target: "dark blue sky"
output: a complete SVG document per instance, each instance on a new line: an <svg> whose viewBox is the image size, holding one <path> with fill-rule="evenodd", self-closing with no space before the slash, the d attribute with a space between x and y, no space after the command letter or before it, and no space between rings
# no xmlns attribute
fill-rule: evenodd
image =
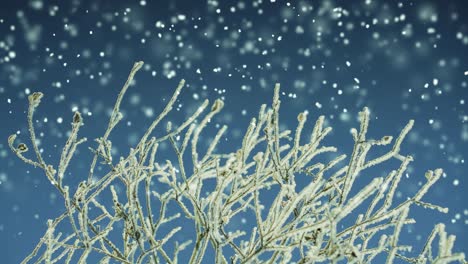
<svg viewBox="0 0 468 264"><path fill-rule="evenodd" d="M371 109L370 137L379 138L384 135L396 135L409 119L415 119L415 126L405 142L402 151L416 157L399 192L399 200L410 196L424 180L424 173L427 169L444 168L446 174L427 196L428 201L447 206L451 210L445 216L433 211L415 210L411 216L419 222L406 230L410 239L423 243L432 226L439 221L446 223L449 232L457 235L456 250L468 251L467 165L468 147L468 25L466 1L393 1L371 0L347 1L218 1L214 0L166 1L59 1L27 0L3 2L0 12L0 166L0 248L7 263L16 263L30 251L45 230L45 221L63 212L63 202L41 171L23 164L8 151L7 137L14 132L27 141L26 115L27 95L40 90L46 96L36 116L39 136L45 157L50 161L58 161L74 110L82 111L85 123L82 134L90 139L100 136L105 130L109 111L134 62L144 60L145 64L123 102L124 122L114 135L115 153L125 153L159 112L179 81L185 78L187 85L178 102L176 111L170 118L175 121L183 120L202 100L220 98L225 101L226 109L215 121L216 125L228 124L229 128L223 148L231 149L239 143L243 132L262 103L270 103L276 81L282 84L282 125L293 129L298 111L308 110L312 122L320 115L326 115L327 123L335 129L326 142L347 153L351 152L352 140L348 130L357 126L357 114L365 105ZM82 181L88 167L90 143L82 147L66 178L70 183ZM384 167L381 174L394 168Z"/></svg>

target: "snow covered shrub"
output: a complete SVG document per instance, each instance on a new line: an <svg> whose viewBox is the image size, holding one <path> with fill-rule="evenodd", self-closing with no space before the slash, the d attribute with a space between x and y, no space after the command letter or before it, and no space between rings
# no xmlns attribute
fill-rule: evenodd
<svg viewBox="0 0 468 264"><path fill-rule="evenodd" d="M281 131L279 127L280 108L279 85L275 87L272 106L261 105L258 117L252 119L238 148L229 153L217 153L217 145L228 127L222 126L206 148L200 147L200 136L212 118L222 110L223 102L217 99L210 107L207 100L186 120L177 126L168 121L164 135L154 135L155 130L172 109L184 85L182 80L160 115L154 120L134 148L129 149L128 155L116 159L111 153L112 143L109 136L121 119L120 104L135 74L144 64L138 61L134 66L123 88L118 96L105 133L97 139L88 176L77 187L64 184L63 177L78 146L87 140L77 135L83 123L80 113L75 113L70 134L58 162L51 164L44 159L36 143L34 124L34 113L44 94L37 92L29 96L28 124L33 155L29 156L27 144L15 145L15 135L9 136L9 147L23 161L43 170L47 178L62 196L65 203L64 213L48 221L48 228L30 255L22 263L86 263L96 259L103 263L175 263L185 255L190 263L212 262L221 263L306 263L346 261L350 263L368 263L380 258L391 264L397 259L411 263L447 263L453 261L465 262L463 253L452 253L455 236L446 234L443 223L436 225L419 254L411 257L410 246L400 244L400 234L404 226L416 222L409 215L410 208L416 205L446 213L448 209L422 201L424 196L443 174L441 168L426 172L426 181L413 197L398 204L394 204L396 190L412 157L401 153L401 144L413 125L413 121L408 122L394 142L391 135L376 139L368 139L369 111L365 108L359 114L360 128L351 130L354 146L351 156L339 155L325 162L324 153L337 152L337 147L320 145L332 128L324 126L324 116L319 117L306 142L303 135L308 112L298 114L296 131ZM383 177L374 177L363 189L351 191L356 181L370 168L392 159L399 160L400 166ZM165 141L173 148L175 159L161 159L157 147ZM392 146L385 154L372 158L366 156L375 146ZM250 221L250 225L232 227L230 222L242 215ZM103 162L109 170L102 175L95 175L97 162ZM298 177L309 177L305 187L295 183ZM214 187L208 192L203 190L210 180ZM189 220L192 225L182 224Z"/></svg>

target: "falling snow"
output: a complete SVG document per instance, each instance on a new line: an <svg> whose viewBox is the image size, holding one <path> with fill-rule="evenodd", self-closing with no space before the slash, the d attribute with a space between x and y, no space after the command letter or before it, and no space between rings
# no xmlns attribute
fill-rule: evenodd
<svg viewBox="0 0 468 264"><path fill-rule="evenodd" d="M128 91L127 99L122 102L123 132L114 135L114 153L127 149L159 113L179 79L186 79L187 86L176 105L174 121L185 119L201 101L219 98L225 101L226 114L211 120L217 126L228 125L230 129L224 140L226 149L233 139L239 138L253 113L257 113L261 104L269 103L275 82L281 84L283 114L308 110L311 117L322 115L337 128L333 132L338 139L349 137L349 126L356 126L356 113L365 106L370 107L374 130L368 132L376 138L390 129L393 133L409 119L415 119L415 127L408 137L408 147L402 152L415 155L418 161L410 166L408 177L412 182L400 194L402 198L415 189L426 166L443 167L447 174L431 199L441 199L450 206L450 218L445 219L450 230L458 235L459 244L468 245L467 225L468 221L467 197L468 115L468 20L466 16L467 4L463 0L399 1L367 0L357 1L245 1L149 1L114 1L110 4L99 1L84 0L51 2L40 0L30 0L25 4L13 2L0 9L0 117L3 122L0 135L0 201L8 217L0 219L0 245L14 249L7 263L17 263L25 251L15 249L33 239L27 227L56 215L51 206L64 202L54 196L39 171L23 167L7 150L6 137L11 133L28 134L24 117L27 95L41 90L49 108L39 110L34 121L38 129L38 142L47 159L56 160L70 130L73 112L80 110L85 121L83 132L89 138L105 130L113 102L124 82L129 69L135 61L144 60L145 66ZM78 180L88 171L80 157L90 150L84 146L79 152L73 173L65 176ZM297 120L293 117L281 126L294 128ZM235 224L245 224L249 220L241 219ZM427 231L416 229L420 236Z"/></svg>

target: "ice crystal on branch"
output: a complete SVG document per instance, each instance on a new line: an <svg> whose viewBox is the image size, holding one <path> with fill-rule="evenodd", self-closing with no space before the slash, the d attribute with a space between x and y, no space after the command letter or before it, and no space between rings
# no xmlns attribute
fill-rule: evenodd
<svg viewBox="0 0 468 264"><path fill-rule="evenodd" d="M275 86L272 106L261 105L258 117L252 119L238 148L229 153L217 153L217 146L228 127L221 127L206 149L200 148L199 139L211 119L220 113L224 105L221 100L216 100L209 109L208 99L189 117L179 125L167 122L165 135L155 135L155 130L171 111L184 85L182 81L161 113L150 125L138 143L125 158L113 159L109 136L121 119L120 105L131 82L143 63L138 61L134 66L117 99L106 130L102 136L96 139L97 145L91 149L94 156L90 165L89 176L78 185L70 187L63 182L63 177L78 146L87 139L77 136L83 121L78 111L73 116L71 133L63 148L58 164L53 165L44 160L36 142L33 117L42 97L42 92L29 95L28 123L34 158L29 158L27 144L14 145L15 134L8 139L11 150L24 162L43 169L48 179L63 197L65 205L63 213L56 218L47 222L48 228L43 237L23 263L85 263L97 258L102 263L177 263L184 253L192 264L204 261L220 263L316 263L346 260L350 263L369 263L378 258L385 258L387 263L393 263L396 258L409 263L448 263L454 261L466 263L464 254L451 252L456 236L446 234L443 223L436 225L419 254L408 253L412 246L400 244L400 234L404 226L416 222L409 214L412 205L447 212L446 208L423 201L424 196L442 175L442 169L426 172L427 182L408 200L395 205L395 194L409 163L413 160L411 156L401 153L402 143L413 125L412 120L403 128L388 152L375 158L368 158L367 154L375 147L391 145L394 138L388 135L376 140L368 138L369 112L367 108L359 113L360 128L351 130L354 146L351 156L339 155L327 162L317 162L317 156L337 151L336 147L321 145L322 141L331 131L331 127L324 127L324 116L318 117L307 141L303 142L304 127L308 117L307 112L300 113L297 118L298 125L295 131L281 131L279 125L280 111L279 85ZM393 159L399 160L401 165L386 176L372 179L360 190L351 191L357 180L367 169ZM240 216L249 217L254 225L232 230L229 223ZM167 141L172 147L175 159L161 159L158 146ZM96 175L94 168L99 160L110 169L103 175ZM304 186L296 185L296 177L308 177L310 181ZM209 180L216 180L211 192L201 192ZM182 232L195 240L181 239L177 234ZM192 225L179 224L183 215ZM264 197L275 197L271 201Z"/></svg>

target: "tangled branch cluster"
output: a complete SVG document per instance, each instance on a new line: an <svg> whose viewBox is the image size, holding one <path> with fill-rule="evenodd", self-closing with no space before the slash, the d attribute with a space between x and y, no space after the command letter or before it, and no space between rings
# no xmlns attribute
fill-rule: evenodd
<svg viewBox="0 0 468 264"><path fill-rule="evenodd" d="M129 150L128 155L116 161L111 154L112 143L108 138L121 119L120 104L135 74L144 64L138 61L134 66L116 101L107 129L102 137L98 138L88 177L77 186L69 187L63 182L63 178L78 146L87 140L77 136L83 120L77 111L73 118L71 133L64 147L58 165L52 165L44 160L36 142L34 126L34 113L44 95L36 92L29 96L28 121L34 159L23 155L29 150L25 143L14 146L15 135L10 136L9 144L13 152L24 162L43 169L48 179L64 198L65 211L56 218L48 221L48 229L31 254L22 263L86 263L92 259L99 259L101 263L177 263L181 251L186 250L192 264L207 261L221 263L311 263L347 261L351 263L369 263L378 258L386 258L386 263L393 263L396 258L409 263L445 263L456 261L466 263L464 253L452 253L455 236L446 234L443 223L436 225L419 254L409 257L410 246L400 244L400 234L404 226L415 222L409 215L410 207L414 205L446 212L445 208L422 201L429 188L442 176L442 169L426 172L427 181L412 198L398 204L393 204L396 190L412 158L400 153L401 144L413 125L413 120L405 126L387 153L375 158L368 158L367 154L375 146L392 145L392 136L385 136L377 140L367 138L369 112L366 108L359 114L360 128L351 131L355 143L351 157L340 155L327 162L317 162L317 156L338 150L334 147L321 145L322 140L331 132L331 127L324 127L324 116L318 118L308 140L304 142L303 129L307 119L307 112L300 113L297 118L298 124L295 132L279 130L279 84L275 87L272 107L262 105L257 118L252 118L239 148L231 153L217 154L217 145L228 127L221 127L207 148L200 148L199 139L206 126L223 109L223 102L217 99L208 111L208 99L180 125L175 126L168 121L165 136L151 136L171 110L184 85L182 81L160 115L154 120L135 147ZM350 191L357 180L367 169L392 159L400 160L400 165L386 176L375 178L357 192ZM158 148L164 141L171 145L176 158L174 163L160 158ZM243 214L253 221L252 228L229 228L230 222ZM99 160L109 167L107 174L97 177L94 171ZM296 185L296 178L301 176L309 179L307 186ZM210 179L215 187L209 192L201 191ZM192 226L176 224L182 218L191 221ZM181 239L180 233L191 234L194 240ZM113 206L105 206L104 199L112 199ZM68 232L59 232L60 225L67 227ZM354 213L358 207L362 208L362 214ZM122 186L120 193L115 186ZM264 197L275 197L271 201Z"/></svg>

